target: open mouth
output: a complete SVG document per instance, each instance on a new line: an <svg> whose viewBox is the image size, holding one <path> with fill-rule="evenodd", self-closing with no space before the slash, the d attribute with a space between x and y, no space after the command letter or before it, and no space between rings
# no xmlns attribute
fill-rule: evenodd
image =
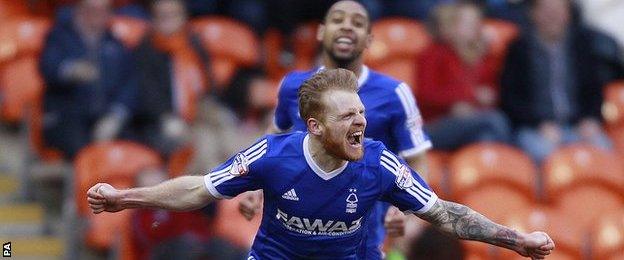
<svg viewBox="0 0 624 260"><path fill-rule="evenodd" d="M342 37L339 37L335 40L336 46L342 49L343 48L348 48L352 47L355 43L355 41L354 40L350 38L345 36L340 36Z"/></svg>
<svg viewBox="0 0 624 260"><path fill-rule="evenodd" d="M359 147L362 145L363 137L363 131L357 131L348 135L347 140L350 145L355 147Z"/></svg>

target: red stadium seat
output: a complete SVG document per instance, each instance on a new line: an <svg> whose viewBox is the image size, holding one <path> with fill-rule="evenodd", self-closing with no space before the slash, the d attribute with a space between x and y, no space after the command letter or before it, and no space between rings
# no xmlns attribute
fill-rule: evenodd
<svg viewBox="0 0 624 260"><path fill-rule="evenodd" d="M496 19L486 19L483 24L482 30L487 42L489 43L490 50L493 55L498 58L501 58L505 56L508 46L511 42L517 38L519 34L519 30L517 26L510 22L502 20Z"/></svg>
<svg viewBox="0 0 624 260"><path fill-rule="evenodd" d="M87 190L93 185L99 182L107 182L118 188L128 188L133 186L136 174L147 169L160 167L162 163L157 153L141 145L129 142L117 141L90 145L79 152L74 162L75 174L75 199L78 215L88 219L90 224L86 232L86 242L90 247L102 250L111 248L115 240L120 234L120 230L127 229L132 211L124 211L113 214L106 213L95 215L90 213L85 197Z"/></svg>
<svg viewBox="0 0 624 260"><path fill-rule="evenodd" d="M310 70L315 66L315 62L320 44L316 37L318 28L320 23L318 22L310 22L300 26L294 31L293 36L292 42L295 59L295 66L294 66L296 70Z"/></svg>
<svg viewBox="0 0 624 260"><path fill-rule="evenodd" d="M217 87L222 87L228 84L231 78L239 67L255 65L259 62L260 55L259 50L260 45L258 40L252 31L245 25L235 20L224 17L207 17L191 21L191 29L198 34L202 40L204 47L211 54L212 64L212 71Z"/></svg>
<svg viewBox="0 0 624 260"><path fill-rule="evenodd" d="M276 29L269 29L264 35L262 42L263 47L265 54L265 67L269 78L276 79L281 79L287 72L291 68L286 64L282 64L282 58L281 60L282 51L284 47L284 38L282 34Z"/></svg>
<svg viewBox="0 0 624 260"><path fill-rule="evenodd" d="M597 185L614 193L624 198L624 168L621 161L612 153L590 145L577 144L562 148L556 151L549 156L543 166L544 182L545 193L549 201L559 197L564 193L579 186Z"/></svg>
<svg viewBox="0 0 624 260"><path fill-rule="evenodd" d="M434 190L438 196L445 197L448 192L447 181L448 169L446 167L451 155L448 153L441 151L434 150L432 151L428 151L426 155L427 161L427 173L425 178L427 182Z"/></svg>
<svg viewBox="0 0 624 260"><path fill-rule="evenodd" d="M615 209L600 217L600 220L595 222L592 232L592 254L595 259L607 259L618 256L624 256L624 209L621 208Z"/></svg>
<svg viewBox="0 0 624 260"><path fill-rule="evenodd" d="M526 208L532 207L534 203L529 197L513 189L508 188L504 186L484 186L467 193L462 197L457 200L481 213L492 220L500 222L506 219L509 215Z"/></svg>
<svg viewBox="0 0 624 260"><path fill-rule="evenodd" d="M187 174L185 171L192 160L195 153L194 147L190 146L185 146L178 149L172 154L168 160L167 165L168 171L171 177L176 177L181 176Z"/></svg>
<svg viewBox="0 0 624 260"><path fill-rule="evenodd" d="M4 22L6 20L14 17L19 16L27 15L29 11L27 5L27 1L13 0L0 0L0 21Z"/></svg>
<svg viewBox="0 0 624 260"><path fill-rule="evenodd" d="M452 157L449 164L450 182L453 197L460 199L468 192L480 187L484 186L501 184L510 187L531 198L535 196L535 188L536 184L537 170L530 158L521 151L513 147L504 144L494 143L476 143L463 148L456 152Z"/></svg>
<svg viewBox="0 0 624 260"><path fill-rule="evenodd" d="M217 214L214 221L215 227L216 227L215 234L216 235L228 241L241 248L250 248L261 221L261 216L256 216L252 221L248 221L238 212L238 207L241 196L238 196L230 200L223 200L218 202Z"/></svg>
<svg viewBox="0 0 624 260"><path fill-rule="evenodd" d="M111 19L110 28L114 36L118 39L128 48L134 48L139 45L141 41L145 35L150 25L145 21L137 18L126 16L115 16Z"/></svg>
<svg viewBox="0 0 624 260"><path fill-rule="evenodd" d="M415 62L417 55L430 44L431 38L423 25L416 21L405 18L387 18L375 22L372 26L373 41L365 57L365 62L373 68L394 77L407 83L415 89L414 81L415 75Z"/></svg>
<svg viewBox="0 0 624 260"><path fill-rule="evenodd" d="M624 126L624 81L617 81L609 84L604 88L604 102L602 106L602 114L609 128L615 128Z"/></svg>
<svg viewBox="0 0 624 260"><path fill-rule="evenodd" d="M43 81L38 69L38 59L33 56L26 57L17 59L7 63L0 68L0 92L4 98L0 104L0 117L4 121L15 123L23 121L32 111L27 110L32 110L35 104L41 96L43 91Z"/></svg>
<svg viewBox="0 0 624 260"><path fill-rule="evenodd" d="M51 27L51 21L46 18L26 16L20 16L3 21L0 30L0 64L19 57L30 55L38 55L42 49L47 35Z"/></svg>

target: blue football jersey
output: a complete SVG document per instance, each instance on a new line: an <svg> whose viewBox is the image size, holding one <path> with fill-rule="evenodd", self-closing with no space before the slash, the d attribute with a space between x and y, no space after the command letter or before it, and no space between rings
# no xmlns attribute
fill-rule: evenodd
<svg viewBox="0 0 624 260"><path fill-rule="evenodd" d="M422 213L430 209L437 199L436 195L416 172L412 171L403 160L385 148L381 142L365 139L363 158L358 161L349 162L332 172L325 172L313 161L308 149L308 134L303 132L295 132L290 134L268 135L249 148L237 154L204 177L206 187L211 194L218 198L230 198L247 191L263 189L264 197L264 205L262 221L251 248L250 259L357 259L362 240L366 233L367 216L379 200L391 203L406 213Z"/></svg>
<svg viewBox="0 0 624 260"><path fill-rule="evenodd" d="M422 118L418 109L410 87L406 84L369 69L364 65L358 81L358 94L366 110L365 116L368 122L364 136L380 141L386 145L389 150L405 158L419 153L430 148L432 144L422 129ZM298 102L298 90L301 84L322 68L304 72L294 72L285 76L281 83L278 98L278 102L275 113L275 125L282 130L307 131L305 123L299 115ZM381 258L381 252L378 248L383 242L385 235L385 230L383 226L384 217L389 205L385 203L379 203L371 215L368 224L369 233L366 238L369 249L369 259Z"/></svg>

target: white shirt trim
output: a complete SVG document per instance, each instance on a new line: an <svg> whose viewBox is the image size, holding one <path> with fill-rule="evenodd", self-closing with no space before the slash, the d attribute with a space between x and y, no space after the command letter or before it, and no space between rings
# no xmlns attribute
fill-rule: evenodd
<svg viewBox="0 0 624 260"><path fill-rule="evenodd" d="M348 165L348 161L342 166L330 172L326 172L319 167L317 163L313 160L312 156L309 151L309 135L304 136L303 147L304 156L309 167L321 178L325 180L329 180L338 175L344 171Z"/></svg>
<svg viewBox="0 0 624 260"><path fill-rule="evenodd" d="M438 196L434 193L432 193L432 195L425 205L416 211L408 210L402 212L405 214L422 214L428 212L433 206L438 199Z"/></svg>
<svg viewBox="0 0 624 260"><path fill-rule="evenodd" d="M428 150L432 148L432 144L431 141L427 140L419 145L418 147L415 147L407 150L401 151L398 155L405 159L414 156L419 155Z"/></svg>
<svg viewBox="0 0 624 260"><path fill-rule="evenodd" d="M218 199L230 199L233 197L223 195L218 192L212 182L209 174L205 175L204 176L204 183L209 193L213 196Z"/></svg>

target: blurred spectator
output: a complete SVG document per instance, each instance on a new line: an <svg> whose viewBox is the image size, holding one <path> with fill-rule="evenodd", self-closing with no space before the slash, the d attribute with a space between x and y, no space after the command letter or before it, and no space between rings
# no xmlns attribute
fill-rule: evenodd
<svg viewBox="0 0 624 260"><path fill-rule="evenodd" d="M487 140L505 142L510 140L510 129L504 114L496 109L498 101L498 90L495 83L498 71L494 57L488 54L488 47L481 34L482 14L478 6L467 2L441 5L433 12L433 28L436 41L419 56L417 68L417 97L422 109L423 115L426 121L425 128L436 148L444 150L452 150L471 142Z"/></svg>
<svg viewBox="0 0 624 260"><path fill-rule="evenodd" d="M186 4L191 16L195 17L209 15L226 15L243 22L254 29L254 31L262 35L269 25L269 6L271 1L259 0L186 0Z"/></svg>
<svg viewBox="0 0 624 260"><path fill-rule="evenodd" d="M108 24L111 13L111 0L82 0L73 7L69 19L59 19L49 34L42 54L40 66L46 85L44 97L44 137L47 145L60 149L68 158L72 158L81 148L93 140L106 140L116 138L133 108L136 91L136 82L133 57L129 51L117 40L112 36L108 28Z"/></svg>
<svg viewBox="0 0 624 260"><path fill-rule="evenodd" d="M243 68L238 70L229 86L223 94L222 99L227 106L233 111L239 120L244 121L255 121L265 116L273 107L269 105L271 101L266 99L275 96L268 94L275 88L268 79L265 72L260 68Z"/></svg>
<svg viewBox="0 0 624 260"><path fill-rule="evenodd" d="M130 126L133 139L145 144L157 150L163 155L168 156L181 145L185 143L189 132L189 124L194 118L196 100L206 88L205 63L201 57L207 58L207 54L199 45L199 40L187 30L187 18L185 6L182 0L158 0L153 2L151 9L153 17L153 31L146 36L136 51L139 89L137 108ZM186 80L187 73L191 73L193 80Z"/></svg>
<svg viewBox="0 0 624 260"><path fill-rule="evenodd" d="M218 238L213 236L213 221L215 205L210 205L200 211L184 212L173 212L162 210L139 209L135 211L132 217L132 240L137 253L137 259L244 259L245 252ZM159 170L149 170L137 175L137 186L148 186L155 185L164 181L168 178L167 174Z"/></svg>
<svg viewBox="0 0 624 260"><path fill-rule="evenodd" d="M610 57L604 52L619 53L617 46L606 47L614 40L586 28L578 22L574 23L570 1L565 0L536 0L530 2L530 17L533 24L527 33L511 45L506 62L501 83L502 106L512 121L517 130L517 143L539 163L556 148L562 144L578 141L587 141L604 148L610 147L610 143L601 127L602 86L622 74L621 63L613 60L620 56Z"/></svg>

